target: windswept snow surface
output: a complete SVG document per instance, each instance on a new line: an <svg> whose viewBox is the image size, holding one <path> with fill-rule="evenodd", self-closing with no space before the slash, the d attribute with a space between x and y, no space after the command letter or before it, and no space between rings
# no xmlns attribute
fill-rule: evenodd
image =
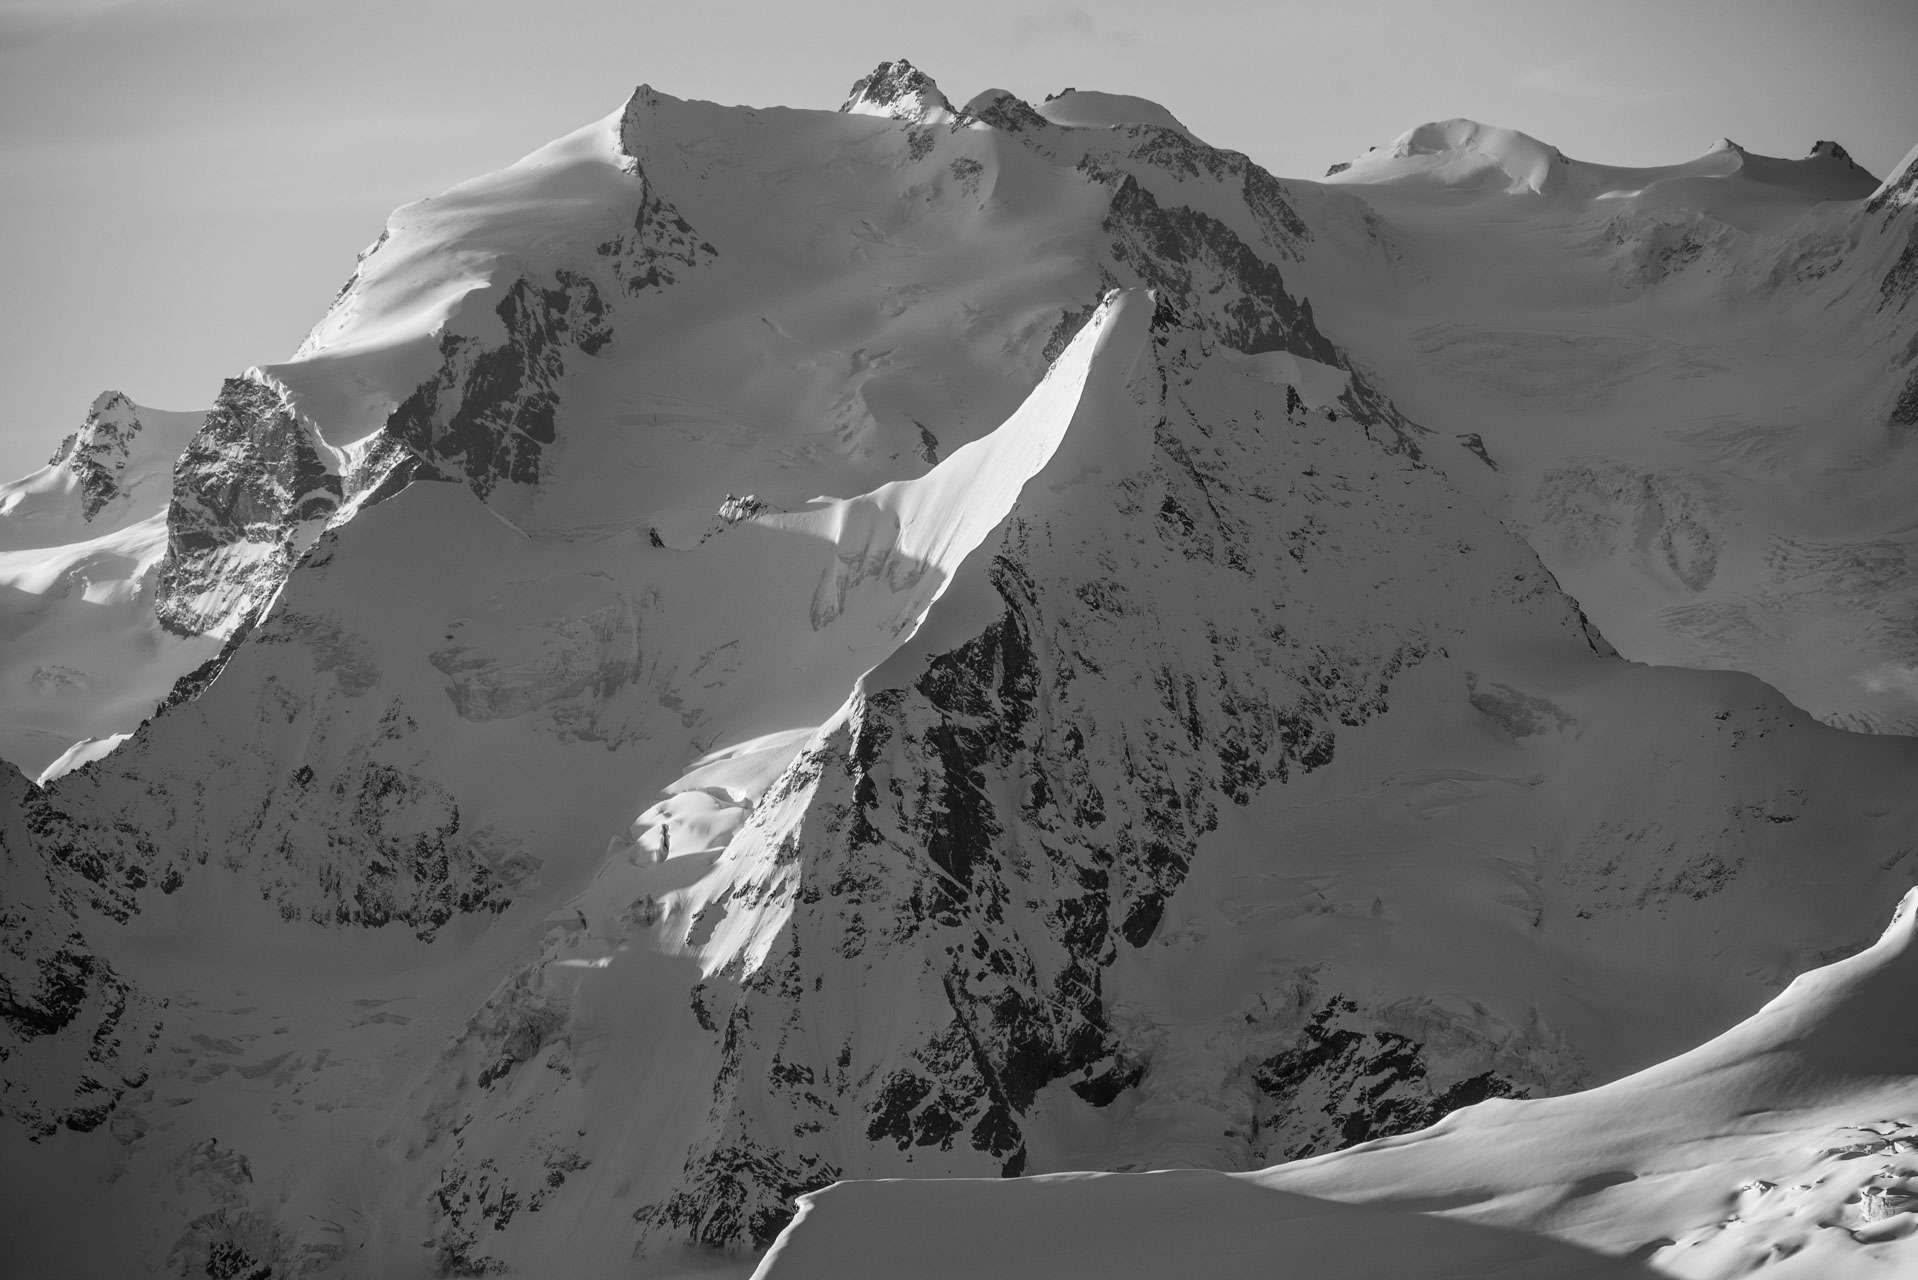
<svg viewBox="0 0 1918 1280"><path fill-rule="evenodd" d="M1471 1102L1572 1094L1674 1056L1867 938L1913 879L1918 741L1822 725L1750 669L1826 720L1897 726L1900 703L1859 674L1896 664L1904 527L1892 518L1902 439L1875 419L1897 387L1908 182L1849 178L1835 149L1792 163L1726 151L1655 173L1582 165L1508 130L1431 125L1332 184L1280 181L1140 99L1075 91L1038 106L992 89L959 106L901 59L857 81L841 112L715 106L638 89L621 109L507 168L396 212L297 354L234 378L168 448L172 501L73 515L74 485L49 472L9 491L3 569L24 596L194 633L192 670L132 723L79 723L44 743L47 787L0 766L1 955L2 1254L26 1274L744 1274L807 1194L839 1180L1200 1167L1180 1178L926 1184L898 1219L1001 1195L1071 1199L1056 1232L1105 1230L1115 1187L1185 1255L1193 1225L1231 1214L1260 1242L1334 1215L1355 1247L1599 1275L1675 1266L1641 1248L1704 1223L1652 1202L1557 1229L1550 1194L1491 1182L1481 1223L1442 1186L1375 1205L1332 1175L1509 1115L1576 1116L1578 1103ZM1706 1106L1666 1152L1641 1125L1631 1159L1684 1161L1694 1134L1759 1132ZM845 1189L821 1195L772 1268L804 1263ZM1581 1163L1603 1131L1567 1148L1574 1207L1616 1204ZM1679 625L1673 605L1751 610L1751 627ZM1685 1252L1697 1275L1735 1274L1734 1248ZM1441 1122L1426 1139L1309 1159ZM1772 417L1788 388L1827 420ZM1801 1161L1795 1128L1765 1158ZM1659 250L1681 223L1700 249Z"/></svg>
<svg viewBox="0 0 1918 1280"><path fill-rule="evenodd" d="M801 1199L801 1212L755 1273L757 1280L909 1276L1127 1280L1179 1275L1248 1276L1520 1278L1760 1275L1781 1280L1911 1276L1918 1271L1918 1031L1902 1012L1918 1000L1918 890L1911 892L1878 942L1852 957L1804 975L1752 1017L1695 1050L1592 1091L1537 1101L1489 1101L1458 1111L1428 1130L1257 1173L1064 1174L1011 1181L847 1182Z"/></svg>
<svg viewBox="0 0 1918 1280"><path fill-rule="evenodd" d="M1078 128L1106 128L1136 124L1167 128L1189 136L1191 131L1161 104L1135 96L1069 88L1046 99L1037 109L1039 114L1056 125Z"/></svg>

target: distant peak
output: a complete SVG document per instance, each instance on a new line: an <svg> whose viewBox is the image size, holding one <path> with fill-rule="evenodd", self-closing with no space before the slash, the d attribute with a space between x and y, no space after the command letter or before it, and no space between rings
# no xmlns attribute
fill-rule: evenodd
<svg viewBox="0 0 1918 1280"><path fill-rule="evenodd" d="M1037 113L1055 125L1085 128L1108 128L1137 124L1170 129L1192 138L1192 132L1166 108L1159 103L1137 96L1068 88L1045 98Z"/></svg>
<svg viewBox="0 0 1918 1280"><path fill-rule="evenodd" d="M1820 140L1813 145L1804 158L1809 161L1825 161L1829 164L1871 179L1875 183L1876 179L1870 172L1857 162L1841 144L1828 140Z"/></svg>
<svg viewBox="0 0 1918 1280"><path fill-rule="evenodd" d="M1373 148L1350 163L1330 169L1326 177L1344 183L1416 181L1461 187L1480 187L1518 194L1527 192L1541 194L1558 189L1564 181L1560 172L1572 163L1558 148L1522 132L1465 118L1427 122L1403 133L1386 148Z"/></svg>
<svg viewBox="0 0 1918 1280"><path fill-rule="evenodd" d="M120 391L107 390L96 397L81 428L65 437L49 461L50 466L63 466L80 480L83 518L90 522L109 501L120 494L120 481L132 451L133 441L143 427L138 406Z"/></svg>
<svg viewBox="0 0 1918 1280"><path fill-rule="evenodd" d="M952 114L952 107L932 78L903 58L880 63L871 74L855 82L840 112L910 120L923 120L936 113Z"/></svg>
<svg viewBox="0 0 1918 1280"><path fill-rule="evenodd" d="M1722 137L1709 148L1707 154L1716 154L1722 152L1729 152L1741 155L1746 154L1744 147L1727 137Z"/></svg>
<svg viewBox="0 0 1918 1280"><path fill-rule="evenodd" d="M107 390L100 393L91 404L89 412L89 420L95 420L111 414L137 415L137 406L122 392L115 390Z"/></svg>
<svg viewBox="0 0 1918 1280"><path fill-rule="evenodd" d="M1008 91L994 88L986 90L976 95L961 108L958 115L961 122L975 121L1009 132L1020 132L1031 129L1048 127L1049 122L1027 102Z"/></svg>

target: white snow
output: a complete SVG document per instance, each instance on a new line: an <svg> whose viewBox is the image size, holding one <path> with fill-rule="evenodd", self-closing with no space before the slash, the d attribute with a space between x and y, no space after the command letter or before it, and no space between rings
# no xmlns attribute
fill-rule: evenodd
<svg viewBox="0 0 1918 1280"><path fill-rule="evenodd" d="M1417 129L1326 180L1337 189L1360 194L1389 225L1399 257L1389 282L1355 288L1349 272L1307 263L1318 317L1334 340L1363 354L1410 417L1450 438L1479 437L1496 472L1462 452L1441 452L1449 474L1515 523L1614 645L1635 660L1752 671L1830 722L1890 732L1918 729L1918 701L1879 673L1911 666L1912 534L1903 499L1913 473L1903 433L1887 420L1907 355L1901 326L1879 310L1879 281L1903 243L1859 216L1875 180L1831 151L1786 161L1723 146L1682 164L1636 169L1585 163L1516 132L1454 120Z"/></svg>
<svg viewBox="0 0 1918 1280"><path fill-rule="evenodd" d="M1372 712L1339 721L1329 762L1223 804L1151 939L1103 961L1103 1009L1144 1073L1104 1108L1052 1082L1022 1119L1035 1179L854 1181L808 1196L762 1275L1344 1275L1729 1276L1766 1257L1781 1277L1909 1269L1914 1092L1912 898L1875 948L1809 975L1735 1030L1686 1050L1870 930L1909 878L1918 742L1822 726L1915 727L1908 452L1882 424L1896 332L1863 303L1896 250L1858 225L1859 180L1832 154L1785 162L1730 149L1655 170L1585 164L1521 133L1458 120L1419 127L1325 184L1282 184L1309 235L1250 208L1242 168L1140 160L1135 147L1199 145L1155 102L1077 90L1043 103L1033 138L951 124L930 94L833 113L679 102L641 87L626 107L499 172L402 209L298 354L262 368L344 470L456 340L498 341L503 290L565 269L600 273L614 336L601 354L569 356L537 485L425 483L344 514L207 692L125 736L214 641L174 642L151 624L150 577L165 544L163 450L107 528L80 523L69 475L48 470L0 492L0 752L53 783L49 804L116 817L182 851L185 881L87 942L168 1006L147 1076L92 1134L58 1134L4 1162L0 1248L27 1269L113 1275L200 1265L208 1232L246 1230L290 1273L423 1275L490 1263L531 1275L742 1274L755 1260L658 1249L644 1215L684 1186L690 1153L737 1136L715 1086L733 1048L706 1018L743 999L800 912L828 936L837 917L794 892L822 813L809 774L836 733L1004 613L994 555L1050 565L1039 658L1083 679L1084 767L1119 802L1141 743L1123 737L1164 662L1212 685L1306 698L1403 646ZM1333 998L1422 1049L1435 1088L1493 1068L1557 1098L1481 1103L1421 1133L1245 1175L1276 1143L1252 1078ZM1109 170L1227 227L1283 272L1354 366L1152 337L1153 296L1110 285ZM380 837L429 842L448 813L511 905L454 913L431 940L336 920L337 901L393 875ZM907 956L876 965L808 953L823 1008L797 1039L843 1037L875 1074L950 1010ZM714 251L669 288L619 294L598 247L630 231L640 193L666 201ZM924 1174L981 1167L965 1144L892 1149L854 1108L807 1133L846 1175ZM1382 451L1350 419L1355 369L1426 427L1424 466ZM1180 550L1167 474L1225 549ZM1234 567L1232 520L1297 553ZM1588 643L1533 551L1630 660ZM745 1085L747 1121L788 1123L762 1080ZM998 799L1031 786L1022 761L979 782ZM1042 903L1007 902L1007 916L1038 932ZM1129 591L1131 614L1071 601Z"/></svg>
<svg viewBox="0 0 1918 1280"><path fill-rule="evenodd" d="M150 713L178 677L218 651L218 640L173 636L158 625L152 610L153 577L165 549L172 461L205 416L132 407L119 426L131 439L112 499L89 520L77 472L64 465L50 465L0 488L0 756L32 775L52 776L105 753Z"/></svg>
<svg viewBox="0 0 1918 1280"><path fill-rule="evenodd" d="M1036 110L1048 120L1057 125L1074 128L1109 128L1131 124L1142 124L1171 129L1191 137L1190 130L1162 105L1141 97L1089 90L1068 89L1039 103Z"/></svg>
<svg viewBox="0 0 1918 1280"><path fill-rule="evenodd" d="M1429 1130L1258 1173L1061 1174L1010 1181L903 1180L844 1183L800 1199L801 1212L754 1273L761 1280L862 1276L1092 1278L1299 1274L1360 1278L1524 1276L1713 1276L1758 1273L1783 1279L1910 1274L1918 1262L1918 1034L1895 1012L1918 998L1918 890L1911 891L1878 942L1852 958L1805 975L1753 1017L1693 1051L1593 1091L1539 1101L1490 1101L1455 1113Z"/></svg>

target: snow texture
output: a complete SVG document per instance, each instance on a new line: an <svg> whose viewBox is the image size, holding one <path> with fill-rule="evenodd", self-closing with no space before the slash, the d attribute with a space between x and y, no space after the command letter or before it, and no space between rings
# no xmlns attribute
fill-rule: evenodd
<svg viewBox="0 0 1918 1280"><path fill-rule="evenodd" d="M0 489L0 1124L8 1126L0 1252L28 1275L1221 1275L1295 1266L1341 1275L1891 1275L1913 1266L1911 973L1918 705L1908 433L1918 418L1912 165L1880 183L1829 142L1792 161L1726 147L1656 170L1587 164L1518 132L1458 120L1420 126L1320 183L1279 179L1143 98L1071 89L1036 106L1000 89L953 104L925 72L896 59L856 82L842 111L725 107L638 88L614 112L508 167L396 211L296 353L228 380L205 413L164 414L106 394L42 472Z"/></svg>

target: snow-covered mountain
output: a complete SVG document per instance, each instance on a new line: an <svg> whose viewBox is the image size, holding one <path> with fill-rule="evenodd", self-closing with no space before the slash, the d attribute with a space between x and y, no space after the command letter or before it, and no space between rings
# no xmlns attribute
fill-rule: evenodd
<svg viewBox="0 0 1918 1280"><path fill-rule="evenodd" d="M1918 997L1918 891L1911 893L1873 947L1802 977L1755 1015L1697 1049L1597 1089L1562 1098L1480 1104L1422 1132L1252 1174L1183 1171L1133 1175L1062 1175L1014 1181L853 1182L802 1198L800 1214L758 1271L758 1276L1103 1277L1300 1273L1351 1277L1676 1276L1858 1277L1911 1275L1918 1237L1918 1043L1904 1010Z"/></svg>
<svg viewBox="0 0 1918 1280"><path fill-rule="evenodd" d="M167 547L167 507L174 461L202 426L205 414L164 412L139 406L117 391L98 396L79 430L63 438L46 467L0 489L0 699L0 757L37 776L53 776L112 747L149 715L177 677L218 651L218 642L173 633L155 615L156 574Z"/></svg>
<svg viewBox="0 0 1918 1280"><path fill-rule="evenodd" d="M620 110L506 169L397 211L297 353L227 381L207 414L163 416L107 397L51 468L5 491L19 608L0 675L114 635L58 732L129 735L6 786L0 1052L9 1253L34 1274L624 1274L752 1268L805 1195L840 1179L1185 1167L1241 1171L1425 1129L1470 1152L1554 1139L1620 1078L1683 1051L1870 937L1912 880L1918 743L1818 722L1904 726L1899 416L1914 362L1911 164L1881 186L1826 143L1800 163L1721 149L1690 165L1635 171L1579 163L1519 133L1460 122L1423 126L1323 182L1279 180L1143 98L1071 89L1037 105L991 89L956 107L922 71L893 61L857 82L840 112L723 107L637 90ZM1139 1212L1231 1215L1243 1188L1349 1201L1385 1146L1239 1181L1144 1179ZM1629 1252L1679 1218L1628 1205L1612 1234L1566 1228L1529 1200L1488 1226L1551 1261ZM857 1187L822 1196L768 1267L827 1267L819 1222L938 1214L938 1183L899 1209ZM1634 1171L1737 1127L1742 1161L1795 1153L1704 1111L1635 1131ZM110 622L44 586L101 561L93 520L116 521ZM1111 1229L1110 1178L1073 1215ZM1685 1263L1731 1275L1736 1251L1713 1244ZM1400 1201L1458 1194L1420 1172ZM1453 1215L1403 1230L1473 1236ZM1899 1041L1883 1072L1918 1073Z"/></svg>
<svg viewBox="0 0 1918 1280"><path fill-rule="evenodd" d="M1726 139L1686 164L1632 169L1586 163L1515 131L1455 120L1417 128L1327 178L1364 196L1397 233L1401 252L1390 284L1370 291L1325 283L1309 290L1329 334L1370 361L1401 407L1423 425L1470 444L1486 465L1447 471L1520 530L1615 645L1637 660L1752 671L1829 723L1900 733L1918 728L1918 632L1911 627L1918 548L1907 512L1918 409L1918 250L1910 208L1911 158L1882 186L1834 143L1820 141L1799 161L1756 156Z"/></svg>

